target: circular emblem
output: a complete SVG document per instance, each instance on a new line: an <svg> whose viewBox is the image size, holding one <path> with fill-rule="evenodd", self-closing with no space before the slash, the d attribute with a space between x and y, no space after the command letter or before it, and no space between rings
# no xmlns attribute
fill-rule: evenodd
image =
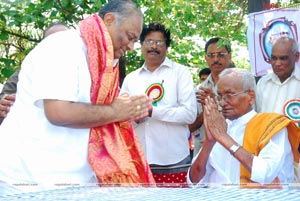
<svg viewBox="0 0 300 201"><path fill-rule="evenodd" d="M153 105L156 106L158 101L160 101L163 97L164 93L164 89L162 85L163 84L158 83L154 83L152 84L147 88L145 93L146 93L147 96L152 98L153 100Z"/></svg>
<svg viewBox="0 0 300 201"><path fill-rule="evenodd" d="M288 101L284 104L283 111L284 115L288 116L290 119L296 122L300 122L300 100L292 99L294 100L290 100Z"/></svg>
<svg viewBox="0 0 300 201"><path fill-rule="evenodd" d="M298 38L297 30L296 25L293 21L288 21L285 17L281 17L279 18L273 19L268 22L259 35L259 41L262 52L264 59L267 63L270 63L271 52L272 46L275 40L283 36L285 36L297 40Z"/></svg>

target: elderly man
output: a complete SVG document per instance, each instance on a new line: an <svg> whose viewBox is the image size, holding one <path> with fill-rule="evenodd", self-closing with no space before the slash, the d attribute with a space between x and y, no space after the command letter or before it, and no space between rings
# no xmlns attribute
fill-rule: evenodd
<svg viewBox="0 0 300 201"><path fill-rule="evenodd" d="M188 124L192 123L196 117L196 101L191 73L188 68L172 61L166 57L168 48L171 41L169 30L163 25L155 22L145 26L140 38L142 47L142 51L145 58L145 62L142 67L126 76L121 91L128 92L133 95L136 94L144 93L153 98L153 109L149 112L149 116L141 121L136 122L135 127L142 146L155 178L158 183L185 183L185 179L186 173L191 161L189 151L188 137L189 133Z"/></svg>
<svg viewBox="0 0 300 201"><path fill-rule="evenodd" d="M101 8L98 14L93 14L80 22L77 30L62 31L46 38L35 47L23 61L19 77L18 88L15 102L0 128L0 194L11 194L16 192L45 190L73 185L84 185L89 183L133 185L155 183L149 167L143 154L130 120L142 118L148 116L148 112L152 107L152 100L144 94L132 96L128 94L119 95L119 77L118 60L128 50L132 50L142 31L143 19L143 14L132 0L111 0Z"/></svg>
<svg viewBox="0 0 300 201"><path fill-rule="evenodd" d="M255 102L255 79L247 70L230 68L223 71L220 75L217 85L217 89L218 95L216 99L222 108L222 113L220 113L217 102L213 99L209 97L205 100L204 113L204 123L207 135L202 148L191 167L189 171L189 175L188 182L195 184L230 184L237 185L241 184L241 187L269 187L282 188L281 184L289 184L294 182L293 159L299 163L299 154L297 151L297 143L299 143L300 131L291 120L282 115L271 113L256 113L252 107Z"/></svg>
<svg viewBox="0 0 300 201"><path fill-rule="evenodd" d="M204 82L202 82L196 91L198 104L198 115L194 123L189 126L191 132L195 132L196 130L200 128L196 133L200 133L200 136L194 140L194 157L198 153L202 145L205 138L205 133L203 125L202 127L203 121L202 105L206 103L204 101L207 96L214 97L216 94L216 84L219 78L218 77L219 73L225 69L233 66L233 62L231 60L231 47L229 43L223 39L219 38L210 38L205 45L205 59L211 72L210 74Z"/></svg>
<svg viewBox="0 0 300 201"><path fill-rule="evenodd" d="M256 106L258 112L274 112L287 115L299 119L299 114L294 114L289 112L285 114L285 107L295 99L300 100L300 73L299 66L296 66L296 63L299 59L299 49L297 41L293 39L287 37L283 37L276 40L273 45L270 59L273 71L273 72L264 76L258 81L257 88L257 97ZM300 103L298 103L298 109L300 109Z"/></svg>

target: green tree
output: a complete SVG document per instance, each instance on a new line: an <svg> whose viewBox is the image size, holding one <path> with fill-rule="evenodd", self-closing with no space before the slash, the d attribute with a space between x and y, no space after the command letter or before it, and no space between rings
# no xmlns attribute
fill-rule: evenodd
<svg viewBox="0 0 300 201"><path fill-rule="evenodd" d="M165 1L161 0L141 0L136 1L144 12L145 23L156 21L162 22L170 29L173 41L169 50L168 56L172 59L191 68L192 72L197 72L193 67L204 68L206 65L204 61L204 41L214 36L223 37L241 46L246 46L246 28L244 19L247 14L247 0L192 0L188 1L174 0ZM62 21L71 27L79 22L85 15L97 12L108 0L15 0L13 1L5 0L0 2L0 82L2 82L21 66L20 65L25 56L42 38L43 30L54 21ZM143 62L142 56L139 50L126 54L126 63L127 73L140 67ZM232 60L245 68L249 68L249 62L245 61L235 60L235 55Z"/></svg>

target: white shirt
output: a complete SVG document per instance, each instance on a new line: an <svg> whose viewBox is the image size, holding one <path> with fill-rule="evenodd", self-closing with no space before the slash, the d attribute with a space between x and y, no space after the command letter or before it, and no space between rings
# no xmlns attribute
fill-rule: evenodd
<svg viewBox="0 0 300 201"><path fill-rule="evenodd" d="M283 109L286 102L293 99L300 99L300 71L298 66L295 66L294 70L290 77L286 79L282 84L277 75L273 73L273 72L264 76L259 80L257 85L256 102L257 112L275 112L283 115Z"/></svg>
<svg viewBox="0 0 300 201"><path fill-rule="evenodd" d="M152 72L148 70L145 64L139 69L131 73L126 76L121 89L121 93L128 91L132 95L144 94L147 88L154 83L162 83L164 90L164 96L157 104L157 106L153 106L152 117L148 118L143 122L138 124L134 124L136 131L149 164L165 165L174 164L179 162L189 155L189 146L188 141L189 131L188 124L193 123L196 117L197 110L195 94L193 87L193 81L189 69L166 58L162 64L156 70Z"/></svg>
<svg viewBox="0 0 300 201"><path fill-rule="evenodd" d="M263 184L271 183L277 175L279 178L281 183L286 184L294 182L293 156L287 133L287 129L284 128L271 138L269 142L261 151L258 156L255 156L253 160L251 176L251 180ZM218 143L216 143L211 152L206 167L206 174L198 184L211 184L215 185L230 184L240 184L240 162L233 156L232 156L228 150ZM227 132L237 143L242 145L243 141L246 124L255 116L256 112L253 110L234 121L227 120L228 126ZM192 187L192 182L188 176L187 181Z"/></svg>
<svg viewBox="0 0 300 201"><path fill-rule="evenodd" d="M90 129L83 129L55 126L48 121L44 113L43 99L54 99L78 102L90 103L90 94L91 80L86 57L86 47L81 38L80 33L74 30L70 30L51 35L38 44L28 55L23 62L19 76L18 90L16 96L16 101L0 127L0 181L10 184L34 184L35 190L45 190L60 187L59 184L72 184L76 185L86 183L90 181L94 174L87 160L87 154L89 134ZM23 185L15 185L15 187L27 191L31 191L31 189Z"/></svg>

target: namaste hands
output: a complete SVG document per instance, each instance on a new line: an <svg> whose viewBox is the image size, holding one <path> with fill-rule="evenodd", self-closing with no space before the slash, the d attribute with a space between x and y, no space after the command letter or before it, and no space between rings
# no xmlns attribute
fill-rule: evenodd
<svg viewBox="0 0 300 201"><path fill-rule="evenodd" d="M215 142L221 140L222 136L227 135L227 124L224 117L220 111L218 109L218 105L214 99L209 96L205 99L205 103L203 106L204 110L203 115L204 113L204 127L206 132L206 136L208 141L214 144Z"/></svg>
<svg viewBox="0 0 300 201"><path fill-rule="evenodd" d="M145 95L137 95L131 96L126 92L125 92L115 99L112 104L115 109L116 107L116 111L118 111L118 117L122 120L127 119L135 120L133 121L139 122L145 119L146 117L151 116L152 108L152 99Z"/></svg>

